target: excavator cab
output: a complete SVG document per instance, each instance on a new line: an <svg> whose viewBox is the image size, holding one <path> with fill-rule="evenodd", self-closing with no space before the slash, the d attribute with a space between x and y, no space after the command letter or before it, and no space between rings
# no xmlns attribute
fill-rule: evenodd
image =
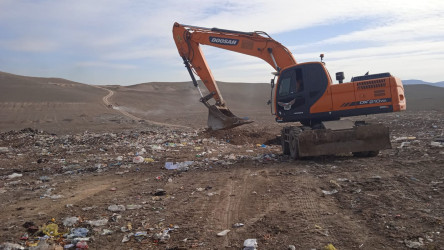
<svg viewBox="0 0 444 250"><path fill-rule="evenodd" d="M294 65L285 69L281 72L276 89L276 105L277 122L292 122L299 121L303 123L309 123L314 118L310 112L310 108L324 93L329 83L329 76L322 63L313 62Z"/></svg>

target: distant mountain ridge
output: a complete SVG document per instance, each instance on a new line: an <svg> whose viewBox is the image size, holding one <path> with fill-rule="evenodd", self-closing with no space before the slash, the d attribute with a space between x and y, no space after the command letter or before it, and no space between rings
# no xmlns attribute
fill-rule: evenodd
<svg viewBox="0 0 444 250"><path fill-rule="evenodd" d="M415 79L410 79L412 80L402 80L403 84L406 85L411 85L424 84L439 87L444 87L444 81L436 82L435 83L429 82L424 81Z"/></svg>

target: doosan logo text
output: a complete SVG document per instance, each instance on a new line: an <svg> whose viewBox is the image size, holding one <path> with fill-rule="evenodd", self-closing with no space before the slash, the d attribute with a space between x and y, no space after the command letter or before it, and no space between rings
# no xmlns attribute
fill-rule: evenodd
<svg viewBox="0 0 444 250"><path fill-rule="evenodd" d="M213 43L225 45L237 45L239 41L238 39L232 39L216 37L210 37L209 39L211 43Z"/></svg>

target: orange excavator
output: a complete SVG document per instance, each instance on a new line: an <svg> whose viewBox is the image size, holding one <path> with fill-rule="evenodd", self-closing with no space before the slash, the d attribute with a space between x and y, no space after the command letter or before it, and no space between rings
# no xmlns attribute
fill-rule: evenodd
<svg viewBox="0 0 444 250"><path fill-rule="evenodd" d="M208 126L211 130L227 129L253 122L236 116L228 109L199 45L208 45L261 58L273 67L276 71L275 76L271 81L272 93L272 112L279 123L298 122L302 125L294 125L283 127L281 134L281 138L283 153L290 155L294 159L301 157L323 155L352 152L355 156L376 156L381 149L390 148L389 129L381 124L369 124L364 121L355 121L340 119L345 117L401 111L406 109L406 103L402 81L389 73L369 74L353 77L349 83L344 83L344 72L336 72L336 79L340 84L333 84L329 73L325 67L322 53L320 62L297 63L292 54L287 48L262 31L246 32L213 28L207 28L174 23L173 28L173 36L180 55L191 77L193 83L198 89L201 96L200 101L209 109ZM194 73L198 75L210 93L204 96L195 78ZM214 105L208 102L214 98Z"/></svg>

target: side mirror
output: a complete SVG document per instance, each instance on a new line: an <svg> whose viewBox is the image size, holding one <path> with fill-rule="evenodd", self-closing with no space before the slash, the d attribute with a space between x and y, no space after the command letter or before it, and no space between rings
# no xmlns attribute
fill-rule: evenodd
<svg viewBox="0 0 444 250"><path fill-rule="evenodd" d="M336 80L340 82L338 83L343 83L344 78L345 80L344 73L345 72L337 72L336 75Z"/></svg>

